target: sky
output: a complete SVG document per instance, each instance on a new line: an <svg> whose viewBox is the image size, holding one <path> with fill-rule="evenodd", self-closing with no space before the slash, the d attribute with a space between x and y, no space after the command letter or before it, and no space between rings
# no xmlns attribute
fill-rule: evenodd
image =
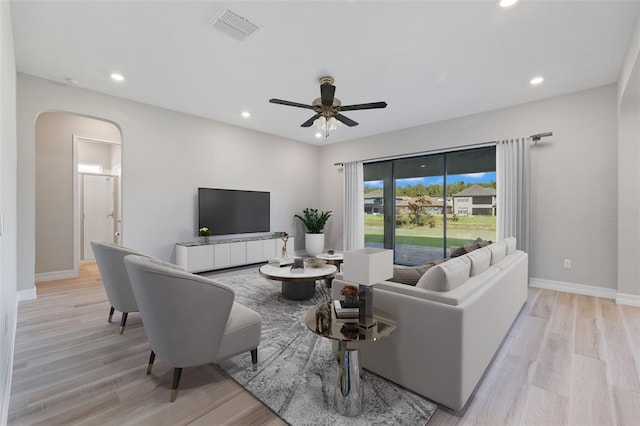
<svg viewBox="0 0 640 426"><path fill-rule="evenodd" d="M474 173L454 175L447 175L447 183L454 183L462 181L473 184L482 183L488 183L496 180L496 172L484 172L480 173ZM421 177L402 179L396 181L397 186L402 188L411 185L416 185L421 183L425 186L429 186L433 184L443 184L443 176L433 176L429 177ZM370 188L383 188L383 181L371 181L365 182L365 187Z"/></svg>

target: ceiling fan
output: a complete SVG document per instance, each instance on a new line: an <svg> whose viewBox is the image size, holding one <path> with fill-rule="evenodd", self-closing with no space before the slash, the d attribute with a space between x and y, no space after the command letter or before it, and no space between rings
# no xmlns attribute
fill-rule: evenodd
<svg viewBox="0 0 640 426"><path fill-rule="evenodd" d="M331 76L320 77L320 85L321 97L314 100L311 105L304 104L278 99L269 99L270 103L278 104L313 110L316 114L308 120L301 124L301 127L309 127L314 123L328 134L329 130L333 130L337 127L338 121L350 127L357 126L357 122L341 114L342 111L348 111L383 108L387 106L387 102L377 102L342 106L341 101L334 96L336 88L333 84L334 80Z"/></svg>

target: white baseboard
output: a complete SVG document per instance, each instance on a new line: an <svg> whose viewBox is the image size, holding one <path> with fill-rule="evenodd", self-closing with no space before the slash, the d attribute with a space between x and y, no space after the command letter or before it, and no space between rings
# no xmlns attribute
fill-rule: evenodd
<svg viewBox="0 0 640 426"><path fill-rule="evenodd" d="M565 282L534 278L529 278L529 286L540 288L577 294L597 297L616 300L616 295L617 293L615 289Z"/></svg>
<svg viewBox="0 0 640 426"><path fill-rule="evenodd" d="M35 287L34 289L22 290L18 291L17 294L17 300L18 302L26 300L30 300L37 299L37 295Z"/></svg>
<svg viewBox="0 0 640 426"><path fill-rule="evenodd" d="M75 278L78 276L77 271L73 270L65 270L61 271L57 271L44 273L39 273L35 274L35 282L51 281L64 279Z"/></svg>
<svg viewBox="0 0 640 426"><path fill-rule="evenodd" d="M627 294L623 293L617 293L616 299L615 300L617 304L627 305L631 306L640 307L640 295Z"/></svg>

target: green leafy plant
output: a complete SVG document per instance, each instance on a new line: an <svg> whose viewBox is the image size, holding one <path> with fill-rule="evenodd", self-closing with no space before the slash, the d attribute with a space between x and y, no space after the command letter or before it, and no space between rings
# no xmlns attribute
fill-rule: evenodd
<svg viewBox="0 0 640 426"><path fill-rule="evenodd" d="M324 211L320 212L316 209L305 208L303 211L303 216L296 214L295 217L301 220L307 229L309 233L317 234L322 232L326 224L332 213L332 211Z"/></svg>
<svg viewBox="0 0 640 426"><path fill-rule="evenodd" d="M200 236L211 236L212 234L210 229L206 227L203 227L199 229L198 234Z"/></svg>

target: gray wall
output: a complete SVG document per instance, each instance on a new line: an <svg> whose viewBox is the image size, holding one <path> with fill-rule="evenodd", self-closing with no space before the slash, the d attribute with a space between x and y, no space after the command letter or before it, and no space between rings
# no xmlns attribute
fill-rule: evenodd
<svg viewBox="0 0 640 426"><path fill-rule="evenodd" d="M325 146L321 151L320 172L323 177L323 207L336 212L329 237L330 244L336 247L341 246L342 198L342 171L334 163L439 150L550 131L555 134L532 148L532 191L530 276L539 279L615 289L617 276L617 218L605 214L617 206L617 148L616 85L609 85L588 90L512 107L407 129L349 142ZM564 258L572 259L573 269L562 268Z"/></svg>
<svg viewBox="0 0 640 426"><path fill-rule="evenodd" d="M197 186L271 191L271 230L288 232L296 237L295 250L303 249L303 238L297 235L293 215L306 207L319 205L317 192L319 147L134 102L52 82L18 73L18 159L20 166L18 173L18 210L20 217L18 228L21 236L18 247L18 290L34 289L36 203L35 198L36 155L35 122L41 112L65 111L110 121L120 128L122 135L123 244L168 261L175 261L175 242L195 240L197 229Z"/></svg>
<svg viewBox="0 0 640 426"><path fill-rule="evenodd" d="M7 416L10 378L9 374L15 327L16 305L16 251L17 229L16 196L17 179L16 174L17 149L16 134L16 75L14 46L11 17L11 3L6 1L0 1L0 211L4 219L4 231L0 239L0 424L6 424Z"/></svg>

